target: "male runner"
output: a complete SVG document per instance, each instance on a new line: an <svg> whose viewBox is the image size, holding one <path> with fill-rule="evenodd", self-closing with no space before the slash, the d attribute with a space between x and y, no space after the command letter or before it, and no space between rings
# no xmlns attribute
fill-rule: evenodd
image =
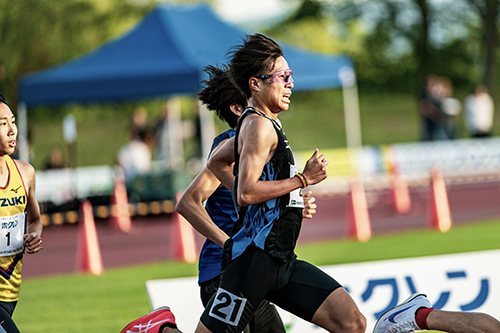
<svg viewBox="0 0 500 333"><path fill-rule="evenodd" d="M239 219L231 237L225 244L222 276L218 292L202 315L197 332L238 332L247 322L262 299L266 299L288 311L329 331L364 332L366 326L365 321L351 297L333 278L307 262L297 260L294 250L301 226L303 203L300 189L320 182L327 177L326 168L328 161L316 151L307 162L303 172L299 173L294 163L292 151L277 116L288 109L293 84L292 71L288 66L280 46L270 39L260 34L248 36L243 44L234 49L230 63L231 74L236 84L248 97L249 105L241 117L234 142L235 170L235 184L233 193L239 214ZM218 176L216 153L209 161L209 169Z"/></svg>
<svg viewBox="0 0 500 333"><path fill-rule="evenodd" d="M199 260L199 283L202 302L205 307L218 288L220 280L222 249L224 242L228 239L237 217L232 197L231 191L222 185L219 181L206 167L202 170L185 191L176 206L176 210L188 220L196 230L208 238L202 248ZM216 151L230 138L234 136L237 123L242 112L247 103L246 97L230 80L225 68L209 66L204 69L209 75L209 80L204 82L206 87L198 93L198 97L203 104L207 105L208 109L216 112L220 119L228 123L230 129L219 135L214 139L211 151ZM267 301L263 301L245 329L245 332L266 333L286 333L282 321L275 307ZM206 210L203 206L206 201Z"/></svg>

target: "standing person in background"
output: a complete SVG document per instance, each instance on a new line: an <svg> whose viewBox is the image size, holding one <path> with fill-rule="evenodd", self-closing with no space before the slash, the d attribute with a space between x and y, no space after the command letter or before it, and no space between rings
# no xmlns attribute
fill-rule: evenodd
<svg viewBox="0 0 500 333"><path fill-rule="evenodd" d="M468 133L472 138L487 137L491 136L494 116L494 104L493 100L489 94L485 85L480 85L475 88L474 93L467 96L464 102L465 122L465 126Z"/></svg>
<svg viewBox="0 0 500 333"><path fill-rule="evenodd" d="M449 138L449 134L447 128L448 115L445 113L443 105L444 99L446 92L446 86L442 78L433 74L427 76L425 84L421 89L419 93L419 97L418 106L422 121L421 125L420 140L423 141L431 141L447 139Z"/></svg>
<svg viewBox="0 0 500 333"><path fill-rule="evenodd" d="M442 83L442 88L441 95L443 114L444 112L443 126L444 126L447 139L458 139L459 135L459 129L458 125L457 118L461 112L462 107L461 103L458 99L453 96L454 90L452 81L448 78L444 77L440 79Z"/></svg>
<svg viewBox="0 0 500 333"><path fill-rule="evenodd" d="M148 119L148 113L145 107L137 107L134 111L132 115L131 132L132 138L134 138L147 129Z"/></svg>
<svg viewBox="0 0 500 333"><path fill-rule="evenodd" d="M420 141L430 141L434 140L436 129L438 128L437 119L440 106L439 101L436 97L435 87L438 85L438 78L435 74L430 74L426 77L425 84L420 89L418 97L418 107L421 118Z"/></svg>
<svg viewBox="0 0 500 333"><path fill-rule="evenodd" d="M123 171L125 178L128 182L132 181L136 176L144 174L150 171L151 167L152 157L150 145L148 144L149 134L146 130L141 131L127 143L120 148L117 154L117 164Z"/></svg>
<svg viewBox="0 0 500 333"><path fill-rule="evenodd" d="M0 232L0 332L15 333L19 331L11 317L18 301L22 277L23 253L31 254L38 253L42 248L41 236L43 227L38 203L35 197L35 191L36 181L34 168L28 163L21 161L14 161L10 156L14 151L16 146L17 128L14 115L10 109L4 96L0 94L0 189L1 197L7 199L8 205L2 205L0 212L3 227Z"/></svg>
<svg viewBox="0 0 500 333"><path fill-rule="evenodd" d="M61 148L57 146L56 146L51 149L49 157L45 164L45 170L60 169L64 168L64 166L63 153Z"/></svg>
<svg viewBox="0 0 500 333"><path fill-rule="evenodd" d="M169 108L167 103L162 110L160 117L157 122L154 128L155 141L156 143L155 150L155 154L156 160L162 161L167 168L171 168L171 157L170 144L169 121Z"/></svg>

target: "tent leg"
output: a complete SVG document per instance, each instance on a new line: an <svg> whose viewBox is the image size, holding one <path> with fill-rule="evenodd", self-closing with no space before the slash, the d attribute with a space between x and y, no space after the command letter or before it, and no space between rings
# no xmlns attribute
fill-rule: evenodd
<svg viewBox="0 0 500 333"><path fill-rule="evenodd" d="M339 70L339 77L341 81L343 89L344 111L347 144L351 174L358 174L357 165L357 156L361 150L362 145L360 117L359 110L359 101L357 85L354 71L349 67L344 67Z"/></svg>
<svg viewBox="0 0 500 333"><path fill-rule="evenodd" d="M25 103L21 102L18 105L17 113L18 133L18 144L17 148L18 148L19 159L24 161L29 162L29 148L28 137L27 114L27 108Z"/></svg>
<svg viewBox="0 0 500 333"><path fill-rule="evenodd" d="M184 164L183 129L181 115L181 103L179 97L175 97L167 99L168 117L168 122L169 148L169 154L168 161L170 169L176 170L174 169L182 168Z"/></svg>
<svg viewBox="0 0 500 333"><path fill-rule="evenodd" d="M202 156L203 160L207 159L209 155L213 139L215 136L215 124L212 113L208 111L208 109L198 99L198 110L200 119L201 129L201 134Z"/></svg>

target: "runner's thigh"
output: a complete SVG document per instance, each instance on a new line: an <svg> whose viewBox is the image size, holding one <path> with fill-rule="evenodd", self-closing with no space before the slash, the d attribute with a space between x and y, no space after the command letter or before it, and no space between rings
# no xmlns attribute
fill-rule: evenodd
<svg viewBox="0 0 500 333"><path fill-rule="evenodd" d="M286 286L277 292L270 294L267 299L284 309L307 321L311 322L316 311L330 294L335 290L341 286L336 280L318 268L311 264L301 260L297 260L294 264L289 280Z"/></svg>

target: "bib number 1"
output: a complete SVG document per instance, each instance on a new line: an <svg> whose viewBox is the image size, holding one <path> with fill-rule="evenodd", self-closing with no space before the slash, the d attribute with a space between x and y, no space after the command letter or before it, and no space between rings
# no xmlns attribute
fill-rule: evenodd
<svg viewBox="0 0 500 333"><path fill-rule="evenodd" d="M0 256L7 256L23 252L24 246L24 241L23 239L25 222L24 224L25 213L21 213L13 216L0 217Z"/></svg>

